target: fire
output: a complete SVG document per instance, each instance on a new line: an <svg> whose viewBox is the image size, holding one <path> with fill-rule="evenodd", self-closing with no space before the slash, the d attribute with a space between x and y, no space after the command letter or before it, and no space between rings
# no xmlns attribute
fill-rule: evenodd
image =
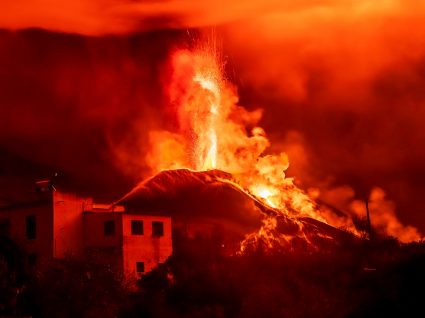
<svg viewBox="0 0 425 318"><path fill-rule="evenodd" d="M284 236L276 230L279 216L291 217L295 220L304 217L309 217L334 226L349 228L356 234L356 230L350 218L336 217L319 208L312 198L294 184L294 179L286 177L285 172L289 166L288 156L284 152L276 154L267 153L270 143L264 130L258 124L262 115L262 109L249 111L238 105L238 96L235 87L223 77L223 70L216 52L203 49L179 50L172 55L172 75L169 91L170 103L178 121L178 131L173 133L168 131L151 132L151 150L147 158L154 174L164 169L186 168L199 171L217 169L230 173L239 187L271 208L277 215L265 217L263 226L257 233L248 234L240 249L245 250L247 243L261 241L271 248L273 244L286 245L296 236L301 237L308 242L306 235L302 232L303 224L297 221L300 229L293 237Z"/></svg>
<svg viewBox="0 0 425 318"><path fill-rule="evenodd" d="M216 121L219 113L220 97L220 92L218 84L213 78L209 78L204 74L196 74L193 80L200 84L201 88L212 94L208 99L208 103L206 105L208 108L205 118L206 124L206 138L202 138L205 132L197 131L199 137L198 140L198 153L199 161L197 166L204 170L216 168L217 162L217 142Z"/></svg>
<svg viewBox="0 0 425 318"><path fill-rule="evenodd" d="M176 105L179 124L182 132L191 141L191 145L187 145L191 154L191 168L198 170L205 170L217 168L218 144L218 135L217 128L220 124L221 108L222 103L221 98L221 72L220 67L213 56L199 54L195 55L188 51L180 51L175 53L173 60L173 64L178 67L175 71L173 83L170 88L170 95L172 102Z"/></svg>
<svg viewBox="0 0 425 318"><path fill-rule="evenodd" d="M152 148L148 158L154 173L164 169L187 168L200 171L214 169L218 169L232 174L237 185L282 215L289 216L309 216L322 221L325 221L316 210L313 202L305 193L295 186L292 178L286 178L285 173L289 166L288 156L283 152L275 155L266 153L270 143L264 130L258 126L262 113L261 109L249 111L238 105L238 97L235 87L224 78L221 64L215 53L204 49L194 50L177 50L172 57L173 76L169 88L170 103L178 120L178 132L173 134L165 131L151 133ZM251 234L248 239L259 238L271 245L272 238L279 239L275 232L277 221L269 217L258 233ZM279 238L287 243L288 238Z"/></svg>
<svg viewBox="0 0 425 318"><path fill-rule="evenodd" d="M188 168L198 170L219 169L231 173L240 185L272 207L282 209L286 203L281 194L281 186L293 184L291 179L286 179L284 171L289 167L288 157L283 153L276 155L263 155L270 144L265 132L261 127L256 126L261 117L261 110L249 112L237 105L238 99L235 88L223 78L221 66L217 61L215 54L199 50L195 52L184 50L175 53L173 59L174 76L170 88L170 97L176 108L180 127L180 134L188 136L185 148L189 150L190 156L190 164ZM249 133L246 127L253 125Z"/></svg>
<svg viewBox="0 0 425 318"><path fill-rule="evenodd" d="M251 192L255 194L259 197L263 199L267 204L274 208L277 208L277 206L275 202L274 203L272 197L277 194L272 192L272 189L266 187L262 185L254 185L250 188L251 190Z"/></svg>

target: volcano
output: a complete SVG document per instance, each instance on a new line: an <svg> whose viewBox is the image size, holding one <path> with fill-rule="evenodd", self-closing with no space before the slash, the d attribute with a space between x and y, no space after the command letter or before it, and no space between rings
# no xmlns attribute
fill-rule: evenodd
<svg viewBox="0 0 425 318"><path fill-rule="evenodd" d="M271 249L280 248L291 250L304 249L313 250L329 245L343 245L346 240L354 240L355 236L347 232L307 216L301 216L295 217L286 215L281 211L269 206L254 195L243 189L233 178L231 174L219 170L197 171L186 169L163 170L156 175L143 181L115 204L125 205L132 212L165 214L170 215L175 222L185 221L218 224L224 228L227 235L240 239L239 251L253 250L261 246Z"/></svg>

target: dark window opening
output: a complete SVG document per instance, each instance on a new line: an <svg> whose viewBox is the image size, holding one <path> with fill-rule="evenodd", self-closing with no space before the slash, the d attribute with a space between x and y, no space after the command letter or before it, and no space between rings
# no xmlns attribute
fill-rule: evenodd
<svg viewBox="0 0 425 318"><path fill-rule="evenodd" d="M145 269L144 262L136 262L136 272L139 273L144 273L145 271Z"/></svg>
<svg viewBox="0 0 425 318"><path fill-rule="evenodd" d="M163 222L153 221L152 224L152 236L155 237L159 237L164 236L164 226Z"/></svg>
<svg viewBox="0 0 425 318"><path fill-rule="evenodd" d="M36 217L35 215L31 215L26 217L26 238L29 240L36 239Z"/></svg>
<svg viewBox="0 0 425 318"><path fill-rule="evenodd" d="M10 235L11 224L10 219L0 219L0 236L4 236L9 237Z"/></svg>
<svg viewBox="0 0 425 318"><path fill-rule="evenodd" d="M143 235L144 233L143 225L143 221L136 220L132 220L131 223L131 234L134 235Z"/></svg>
<svg viewBox="0 0 425 318"><path fill-rule="evenodd" d="M28 255L28 265L32 266L36 266L38 258L37 254L36 253L32 253Z"/></svg>
<svg viewBox="0 0 425 318"><path fill-rule="evenodd" d="M104 235L107 236L111 236L115 234L115 221L113 220L107 220L109 221L104 221Z"/></svg>

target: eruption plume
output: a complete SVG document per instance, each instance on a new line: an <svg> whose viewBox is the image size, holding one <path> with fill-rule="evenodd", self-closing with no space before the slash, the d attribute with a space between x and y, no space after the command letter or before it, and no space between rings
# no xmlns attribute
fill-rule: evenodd
<svg viewBox="0 0 425 318"><path fill-rule="evenodd" d="M231 182L234 186L261 201L273 213L267 213L263 220L263 225L259 231L248 235L242 245L242 251L248 244L263 241L270 247L276 244L288 243L296 237L301 238L310 243L303 230L302 218L310 218L337 227L343 227L358 235L359 233L348 215L336 215L328 209L322 208L306 193L295 185L293 178L286 177L285 172L289 166L288 156L283 152L274 155L268 152L270 144L264 129L258 126L262 113L261 109L249 111L238 105L238 96L235 88L223 75L223 67L215 50L208 50L204 48L196 48L192 50L177 50L173 55L171 61L172 71L171 82L168 88L171 108L177 119L178 127L177 132L161 131L152 132L150 136L151 148L146 160L154 174L163 170L181 168L198 171L216 169L229 173L232 177L222 181ZM293 219L300 230L293 235L284 235L277 230L280 217ZM420 238L416 235L413 239Z"/></svg>

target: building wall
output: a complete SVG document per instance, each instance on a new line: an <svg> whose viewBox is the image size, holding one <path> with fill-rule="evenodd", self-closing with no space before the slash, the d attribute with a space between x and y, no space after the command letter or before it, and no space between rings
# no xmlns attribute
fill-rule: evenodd
<svg viewBox="0 0 425 318"><path fill-rule="evenodd" d="M73 194L64 193L60 191L53 191L53 207L54 205L53 227L54 243L53 241L54 257L61 258L67 256L80 257L83 253L83 208L84 200Z"/></svg>
<svg viewBox="0 0 425 318"><path fill-rule="evenodd" d="M23 250L29 254L36 256L37 262L49 260L53 257L53 210L51 202L35 203L0 209L0 219L10 219L10 238L16 242ZM35 239L27 239L26 232L26 217L34 214L36 221L36 235Z"/></svg>
<svg viewBox="0 0 425 318"><path fill-rule="evenodd" d="M175 230L179 231L185 238L190 239L210 239L214 236L217 226L213 221L192 221L183 220L185 221L178 220L180 221L175 221L173 225Z"/></svg>
<svg viewBox="0 0 425 318"><path fill-rule="evenodd" d="M88 212L89 213L84 213L84 248L98 248L102 249L114 247L121 247L122 241L123 228L122 223L122 213L116 213L108 212L102 213L96 212L92 213ZM104 229L104 221L115 221L115 231L114 235L105 236Z"/></svg>
<svg viewBox="0 0 425 318"><path fill-rule="evenodd" d="M168 257L172 254L172 236L171 217L152 216L128 214L123 214L123 263L124 273L127 278L130 279L139 277L143 273L137 273L136 268L136 262L144 262L144 272L148 272L154 268L160 263L165 262ZM160 237L152 237L152 221L160 222L163 222L164 235ZM131 231L131 220L136 220L143 221L143 235L133 235Z"/></svg>
<svg viewBox="0 0 425 318"><path fill-rule="evenodd" d="M0 219L8 219L10 223L10 237L28 253L36 255L36 261L67 257L67 256L79 258L88 256L115 266L120 270L127 279L137 278L156 267L159 263L163 263L172 253L172 226L170 217L158 216L151 216L125 213L123 207L111 207L107 205L94 204L89 200L82 199L72 194L56 191L42 193L46 201L0 209ZM31 240L26 238L26 217L32 215L36 217L36 238ZM143 221L143 235L132 235L131 220ZM153 236L152 227L152 222L163 222L163 235L158 237ZM113 221L115 225L114 235L105 235L105 221ZM143 272L137 269L136 262L143 263Z"/></svg>

